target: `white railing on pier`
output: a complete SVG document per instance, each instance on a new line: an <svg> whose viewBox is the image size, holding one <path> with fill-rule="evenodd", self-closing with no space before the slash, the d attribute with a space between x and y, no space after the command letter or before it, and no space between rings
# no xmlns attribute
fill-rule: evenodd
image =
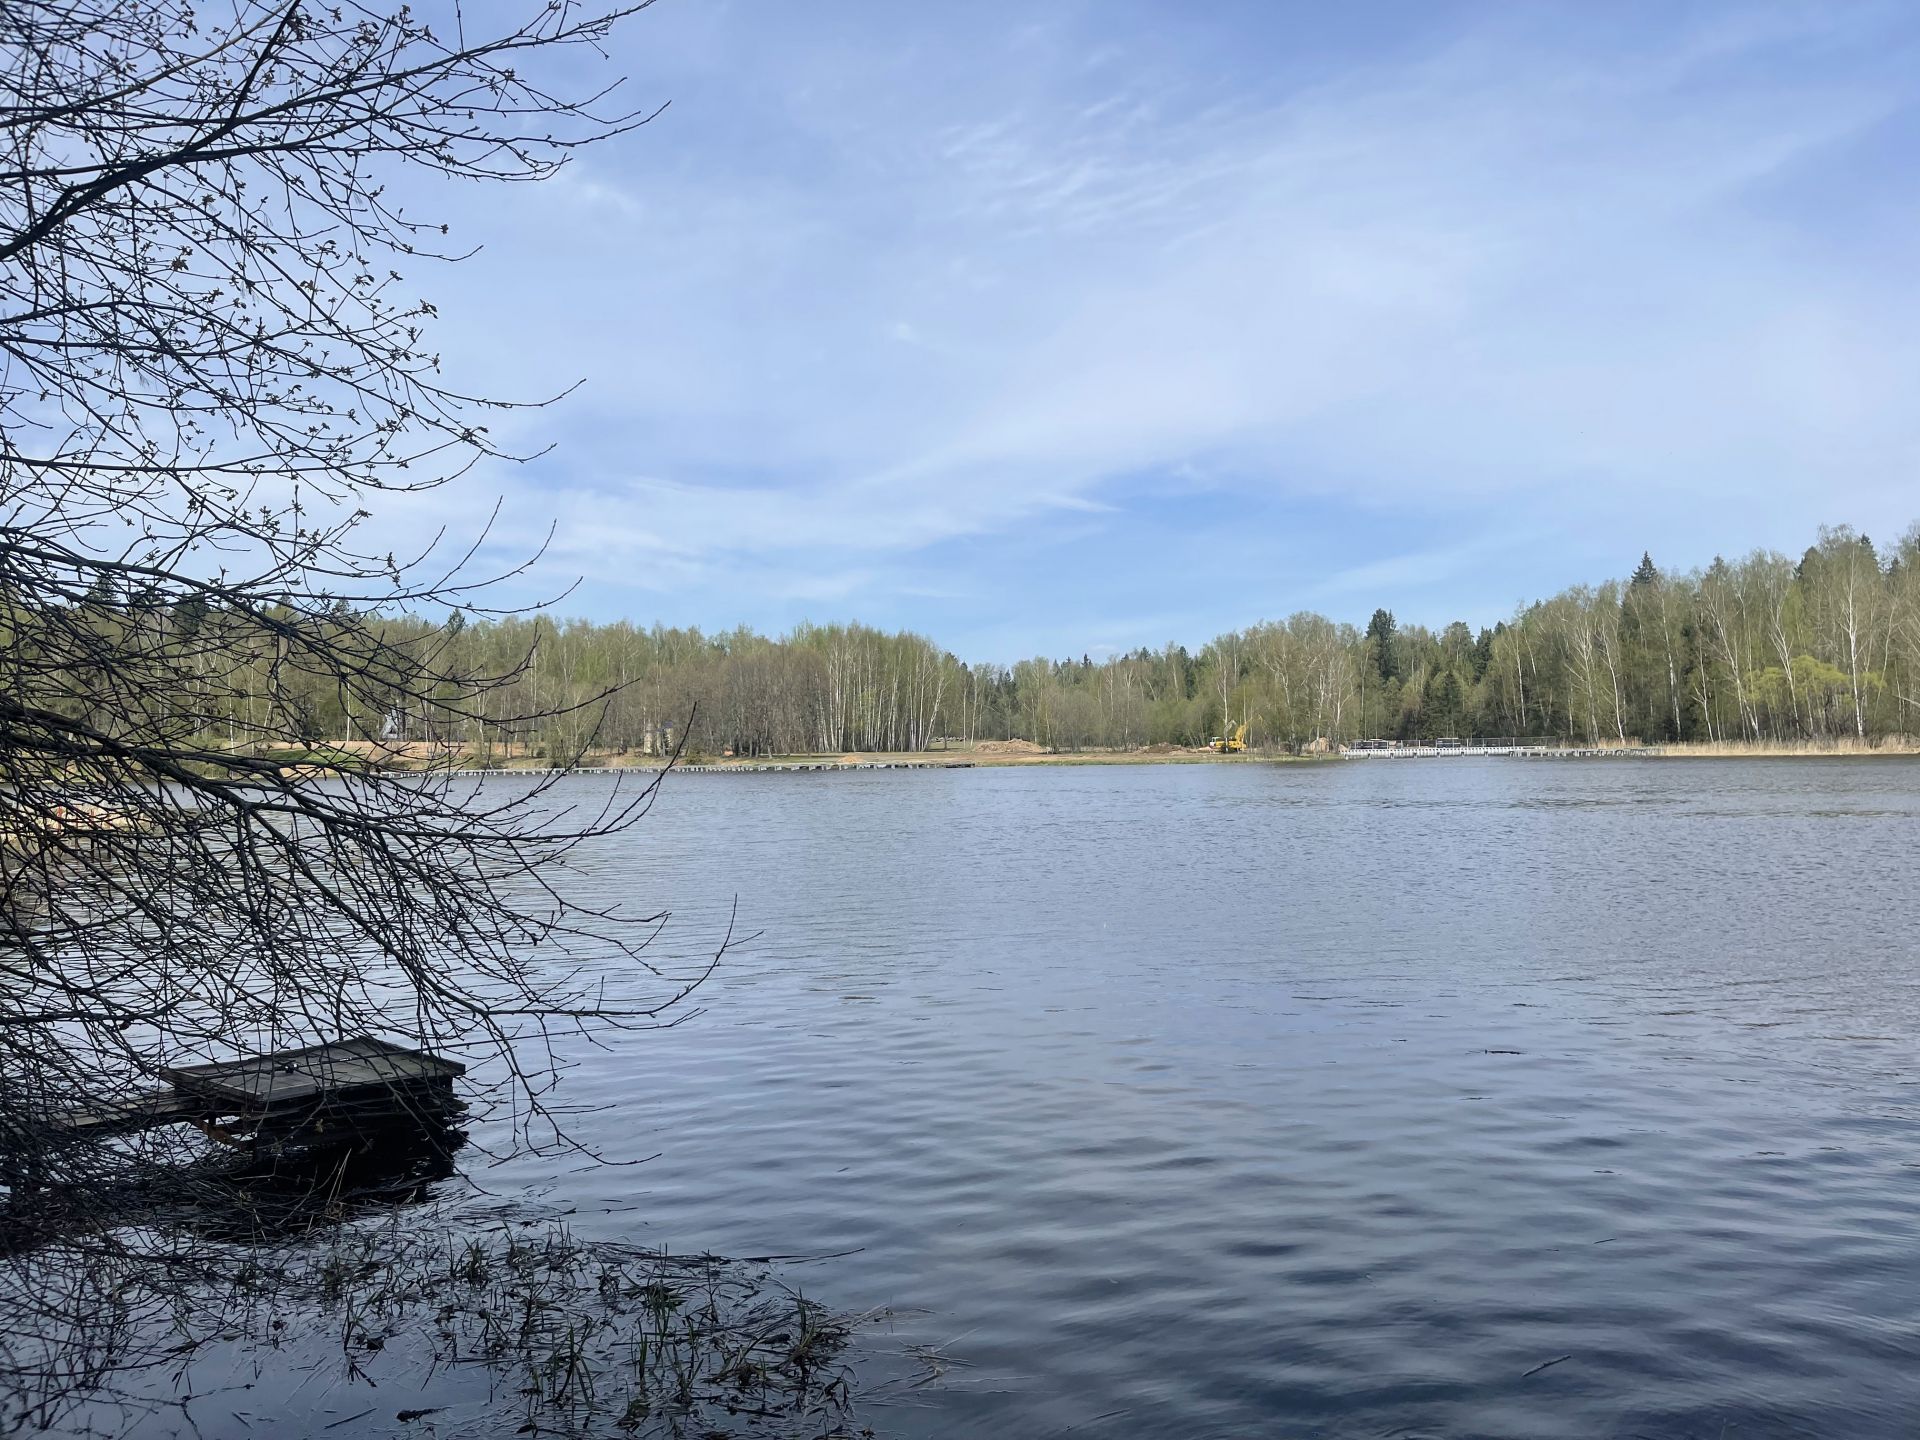
<svg viewBox="0 0 1920 1440"><path fill-rule="evenodd" d="M1467 756L1537 758L1613 758L1656 755L1661 748L1653 746L1585 745L1559 740L1517 739L1477 741L1446 745L1407 743L1393 743L1377 746L1355 745L1342 752L1347 759L1445 758Z"/></svg>

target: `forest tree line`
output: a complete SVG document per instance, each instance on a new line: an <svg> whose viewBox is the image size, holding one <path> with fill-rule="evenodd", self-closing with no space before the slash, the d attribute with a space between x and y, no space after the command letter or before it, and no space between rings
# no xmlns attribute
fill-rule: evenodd
<svg viewBox="0 0 1920 1440"><path fill-rule="evenodd" d="M231 746L270 737L449 741L485 758L512 753L568 758L587 749L748 755L919 750L986 739L1023 739L1054 749L1198 745L1242 723L1254 748L1298 750L1368 738L1547 737L1595 743L1885 738L1920 733L1920 523L1884 552L1850 528L1825 529L1798 560L1766 550L1684 574L1660 569L1648 556L1624 579L1572 587L1477 632L1458 620L1435 631L1377 609L1362 628L1306 612L1221 635L1195 652L1176 644L1109 657L968 665L925 636L852 624L803 625L776 639L743 628L721 633L535 616L437 624L406 617L376 622L378 635L422 654L422 673L513 677L485 690L483 713L446 714L429 685L346 694L290 667L256 641L239 654L223 644L218 611L173 612L134 623L139 607L91 596L120 629L112 645L192 643L199 692L168 698L188 724Z"/></svg>

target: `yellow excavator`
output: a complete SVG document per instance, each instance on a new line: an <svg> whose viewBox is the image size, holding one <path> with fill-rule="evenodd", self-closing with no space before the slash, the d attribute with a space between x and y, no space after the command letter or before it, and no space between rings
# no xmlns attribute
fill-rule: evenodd
<svg viewBox="0 0 1920 1440"><path fill-rule="evenodd" d="M1214 752L1223 754L1244 752L1247 748L1246 737L1247 725L1243 722L1238 725L1225 737L1214 737L1211 742Z"/></svg>

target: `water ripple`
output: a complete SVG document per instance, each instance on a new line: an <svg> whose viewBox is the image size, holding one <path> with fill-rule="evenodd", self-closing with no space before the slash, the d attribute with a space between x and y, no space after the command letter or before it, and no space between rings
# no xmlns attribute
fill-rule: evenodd
<svg viewBox="0 0 1920 1440"><path fill-rule="evenodd" d="M1920 765L1729 764L1249 766L676 779L641 832L598 856L588 881L606 896L675 910L667 942L696 957L722 928L735 896L758 941L711 983L696 1023L581 1055L568 1096L594 1106L583 1138L617 1153L664 1153L648 1167L562 1176L534 1157L489 1174L489 1185L580 1189L582 1226L679 1247L750 1253L859 1250L808 1275L810 1290L847 1305L900 1307L899 1342L935 1345L971 1362L945 1386L872 1416L883 1434L1131 1436L1894 1437L1920 1433L1919 885Z"/></svg>

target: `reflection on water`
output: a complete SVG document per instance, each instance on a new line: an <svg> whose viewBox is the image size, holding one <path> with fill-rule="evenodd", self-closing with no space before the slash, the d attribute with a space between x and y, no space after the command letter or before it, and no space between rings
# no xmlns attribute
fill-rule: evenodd
<svg viewBox="0 0 1920 1440"><path fill-rule="evenodd" d="M325 1352L317 1324L354 1301L395 1291L393 1236L409 1233L395 1220L434 1197L436 1183L450 1178L467 1136L459 1129L432 1121L360 1134L344 1144L205 1151L174 1144L140 1145L138 1155L101 1173L95 1183L57 1178L27 1179L22 1206L0 1205L0 1430L85 1435L199 1432L191 1406L208 1368L278 1362L283 1372L271 1409L281 1411L290 1366L305 1364L301 1385L313 1379L311 1357ZM350 1321L326 1335L342 1344L353 1334ZM250 1429L246 1416L229 1408L234 1423ZM244 1381L215 1389L254 1388Z"/></svg>
<svg viewBox="0 0 1920 1440"><path fill-rule="evenodd" d="M1920 764L1790 761L1537 763L1464 759L1385 765L1159 767L676 777L638 833L603 845L572 883L637 909L673 908L666 944L692 960L723 933L732 901L757 939L712 981L691 1024L570 1054L578 1139L611 1155L662 1157L632 1169L529 1156L482 1173L490 1192L564 1206L580 1235L736 1255L856 1252L806 1270L807 1293L837 1306L896 1306L898 1345L930 1345L963 1361L936 1390L898 1390L864 1417L884 1434L1131 1436L1897 1437L1920 1433L1920 1071L1913 1048L1920 1008Z"/></svg>
<svg viewBox="0 0 1920 1440"><path fill-rule="evenodd" d="M469 1139L465 1131L438 1123L391 1127L371 1142L216 1158L155 1199L153 1221L187 1228L207 1239L266 1244L299 1236L313 1230L428 1202L437 1183L455 1175L456 1158Z"/></svg>
<svg viewBox="0 0 1920 1440"><path fill-rule="evenodd" d="M422 1204L435 1197L435 1184L456 1174L456 1158L468 1142L467 1131L445 1121L424 1118L411 1123L380 1127L340 1143L291 1147L220 1147L148 1146L139 1161L100 1180L34 1184L24 1215L0 1203L0 1257L30 1257L49 1246L61 1247L97 1232L135 1231L196 1236L218 1242L271 1244L300 1237L315 1229ZM32 1284L29 1269L11 1278Z"/></svg>
<svg viewBox="0 0 1920 1440"><path fill-rule="evenodd" d="M595 1143L663 1158L636 1171L567 1173L527 1162L499 1179L578 1198L583 1224L692 1249L858 1253L811 1277L832 1299L913 1310L903 1334L969 1360L937 1395L871 1416L896 1434L1130 1435L1905 1436L1920 1431L1920 1083L1913 1045L1920 1008L1920 765L1892 762L1458 762L1387 766L1191 767L678 778L639 834L609 848L585 883L638 906L669 905L688 955L719 931L735 894L756 941L703 995L707 1013L685 1028L582 1056L571 1097L610 1107L586 1126Z"/></svg>

